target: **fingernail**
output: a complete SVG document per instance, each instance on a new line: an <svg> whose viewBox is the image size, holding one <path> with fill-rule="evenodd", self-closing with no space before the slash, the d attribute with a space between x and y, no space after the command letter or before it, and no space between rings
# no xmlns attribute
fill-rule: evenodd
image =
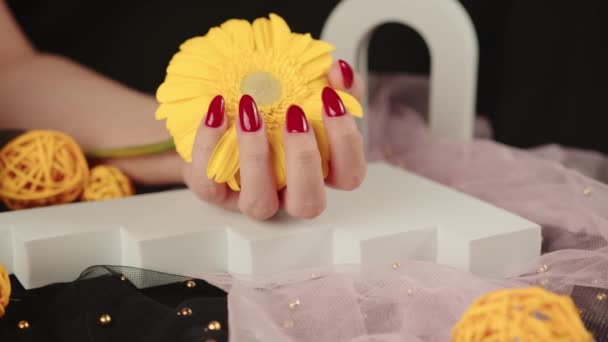
<svg viewBox="0 0 608 342"><path fill-rule="evenodd" d="M338 95L333 89L329 87L324 87L322 94L322 100L326 114L331 117L337 117L342 116L347 112L342 101Z"/></svg>
<svg viewBox="0 0 608 342"><path fill-rule="evenodd" d="M216 128L221 126L223 122L224 118L224 112L225 108L223 96L218 95L211 101L205 121L206 126L213 128Z"/></svg>
<svg viewBox="0 0 608 342"><path fill-rule="evenodd" d="M304 133L309 131L309 127L304 111L300 107L296 105L291 105L288 109L286 117L286 121L287 131L290 133Z"/></svg>
<svg viewBox="0 0 608 342"><path fill-rule="evenodd" d="M340 69L342 74L344 85L348 90L352 87L354 79L354 73L352 67L345 61L340 59L338 63L339 63Z"/></svg>
<svg viewBox="0 0 608 342"><path fill-rule="evenodd" d="M240 101L239 106L239 115L241 127L243 131L248 132L253 132L257 131L261 127L261 123L256 104L254 100L251 96L247 95L243 95Z"/></svg>

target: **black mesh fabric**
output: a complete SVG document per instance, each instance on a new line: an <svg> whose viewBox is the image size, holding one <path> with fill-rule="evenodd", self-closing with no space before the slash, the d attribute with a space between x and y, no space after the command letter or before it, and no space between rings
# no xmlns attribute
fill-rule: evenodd
<svg viewBox="0 0 608 342"><path fill-rule="evenodd" d="M0 340L13 342L32 341L84 342L89 341L140 341L219 342L228 340L228 318L226 293L202 280L126 267L96 266L85 270L79 278L73 282L55 284L32 290L25 290L15 277L11 277L13 290L6 314L0 321ZM99 322L102 315L109 315L112 323L105 325ZM20 329L18 324L23 321L28 321L29 329Z"/></svg>

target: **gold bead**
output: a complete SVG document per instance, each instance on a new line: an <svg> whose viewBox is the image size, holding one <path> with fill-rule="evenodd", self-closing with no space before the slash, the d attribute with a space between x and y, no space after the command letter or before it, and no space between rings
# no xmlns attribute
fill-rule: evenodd
<svg viewBox="0 0 608 342"><path fill-rule="evenodd" d="M593 191L591 187L586 187L583 192L583 193L585 196L589 196L591 195Z"/></svg>
<svg viewBox="0 0 608 342"><path fill-rule="evenodd" d="M221 330L222 326L221 325L218 321L212 321L208 323L207 328L208 330L213 331L217 331Z"/></svg>
<svg viewBox="0 0 608 342"><path fill-rule="evenodd" d="M392 269L395 270L396 270L401 266L400 262L394 262L392 265Z"/></svg>
<svg viewBox="0 0 608 342"><path fill-rule="evenodd" d="M296 308L300 306L300 304L301 304L299 299L296 299L290 302L289 303L289 307L291 310L295 310Z"/></svg>
<svg viewBox="0 0 608 342"><path fill-rule="evenodd" d="M287 320L283 322L283 327L286 328L292 328L294 325L294 321L292 320Z"/></svg>
<svg viewBox="0 0 608 342"><path fill-rule="evenodd" d="M544 265L542 265L537 269L537 273L543 273L547 271L548 271L549 268L548 265L542 264Z"/></svg>
<svg viewBox="0 0 608 342"><path fill-rule="evenodd" d="M180 309L177 314L179 316L191 316L193 313L192 309L188 307L183 307L185 308Z"/></svg>
<svg viewBox="0 0 608 342"><path fill-rule="evenodd" d="M107 326L107 325L111 324L112 320L111 316L107 314L102 314L99 318L98 320L99 324L103 326Z"/></svg>
<svg viewBox="0 0 608 342"><path fill-rule="evenodd" d="M195 285L197 285L195 281L191 280L189 280L186 284L186 286L189 288L193 288L197 286Z"/></svg>
<svg viewBox="0 0 608 342"><path fill-rule="evenodd" d="M127 279L125 275L121 275L120 278L121 281L126 281Z"/></svg>
<svg viewBox="0 0 608 342"><path fill-rule="evenodd" d="M24 330L29 329L30 325L28 321L23 320L18 322L18 327L20 330Z"/></svg>
<svg viewBox="0 0 608 342"><path fill-rule="evenodd" d="M598 293L596 296L596 297L599 301L603 301L607 299L608 299L608 295L605 293Z"/></svg>

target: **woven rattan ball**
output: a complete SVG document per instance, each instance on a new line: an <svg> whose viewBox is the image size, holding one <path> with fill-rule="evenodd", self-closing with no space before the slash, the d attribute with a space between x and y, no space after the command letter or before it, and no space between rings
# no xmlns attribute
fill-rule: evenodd
<svg viewBox="0 0 608 342"><path fill-rule="evenodd" d="M67 203L77 200L81 194L88 177L88 165L82 150L72 138L60 132L45 130L35 130L24 133L11 141L0 151L0 197L9 209L20 209Z"/></svg>
<svg viewBox="0 0 608 342"><path fill-rule="evenodd" d="M105 165L99 165L91 168L90 176L82 195L82 200L87 201L94 201L114 199L130 196L134 194L134 188L129 178L119 169L113 166Z"/></svg>
<svg viewBox="0 0 608 342"><path fill-rule="evenodd" d="M589 342L593 341L592 335L587 331L573 302L570 297L556 294L538 287L533 288L509 289L496 291L483 296L474 302L464 314L452 331L452 342L465 342L490 341L494 342L533 341L551 342L566 341Z"/></svg>
<svg viewBox="0 0 608 342"><path fill-rule="evenodd" d="M9 302L11 291L11 285L8 273L2 264L0 264L0 317L2 317Z"/></svg>

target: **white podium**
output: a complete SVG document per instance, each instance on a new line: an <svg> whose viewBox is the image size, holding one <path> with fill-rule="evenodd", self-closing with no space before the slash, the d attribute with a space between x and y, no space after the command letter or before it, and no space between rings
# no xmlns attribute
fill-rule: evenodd
<svg viewBox="0 0 608 342"><path fill-rule="evenodd" d="M74 280L86 267L99 264L131 266L182 275L199 276L209 272L223 272L261 275L336 264L355 263L365 267L390 269L403 260L410 259L434 261L484 276L499 277L506 276L540 254L541 233L538 225L454 190L384 164L371 164L368 177L360 189L353 192L328 191L328 210L315 220L297 220L284 216L261 222L202 203L187 190L180 190L96 203L77 203L52 207L0 213L0 261L19 278L26 288L40 287L50 283Z"/></svg>

